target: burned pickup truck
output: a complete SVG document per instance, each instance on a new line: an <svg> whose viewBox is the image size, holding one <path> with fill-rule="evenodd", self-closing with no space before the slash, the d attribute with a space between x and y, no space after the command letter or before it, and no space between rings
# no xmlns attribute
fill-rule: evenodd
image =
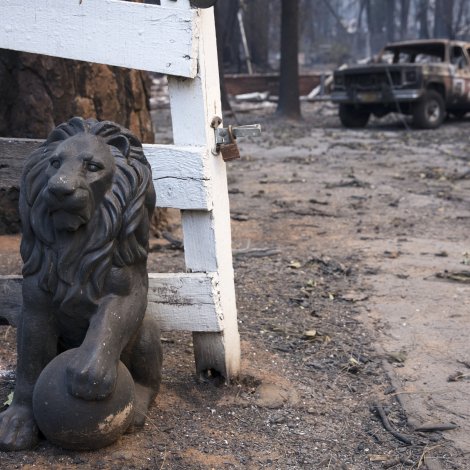
<svg viewBox="0 0 470 470"><path fill-rule="evenodd" d="M381 117L391 112L397 112L412 116L414 125L419 128L438 128L448 112L457 118L462 118L470 109L470 43L446 40L421 40L388 44L374 61L366 65L356 65L336 70L334 74L333 89L331 96L332 101L339 104L339 115L341 122L345 127L358 128L366 126L371 115Z"/></svg>

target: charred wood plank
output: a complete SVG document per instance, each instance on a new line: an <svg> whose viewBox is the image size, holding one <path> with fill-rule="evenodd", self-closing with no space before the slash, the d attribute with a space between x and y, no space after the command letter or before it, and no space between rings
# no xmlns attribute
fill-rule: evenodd
<svg viewBox="0 0 470 470"><path fill-rule="evenodd" d="M19 189L19 182L25 158L35 148L42 142L38 140L24 139L12 139L0 138L0 235L16 233L20 232L20 220L18 211Z"/></svg>

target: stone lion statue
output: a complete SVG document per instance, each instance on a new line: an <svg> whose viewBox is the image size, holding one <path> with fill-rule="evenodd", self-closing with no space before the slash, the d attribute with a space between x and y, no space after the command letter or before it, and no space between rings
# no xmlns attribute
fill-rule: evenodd
<svg viewBox="0 0 470 470"><path fill-rule="evenodd" d="M120 360L126 365L135 383L135 410L134 425L143 426L148 407L155 398L160 385L162 356L159 329L154 319L146 315L148 283L147 264L149 221L155 205L155 195L150 168L139 141L127 130L113 123L74 118L54 129L44 144L31 154L23 171L20 198L20 211L23 229L21 253L24 263L23 301L22 316L18 323L18 347L17 380L12 404L0 417L0 450L17 450L30 448L37 443L38 431L32 408L32 395L35 384L44 367L58 354L72 348L78 348L73 360L68 363L66 371L68 394L87 400L103 400L112 393L116 382L118 364Z"/></svg>

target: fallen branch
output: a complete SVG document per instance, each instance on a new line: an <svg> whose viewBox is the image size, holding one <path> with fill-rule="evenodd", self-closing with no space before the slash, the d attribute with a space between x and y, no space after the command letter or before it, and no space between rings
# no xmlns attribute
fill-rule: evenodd
<svg viewBox="0 0 470 470"><path fill-rule="evenodd" d="M453 423L428 423L419 426L414 429L414 431L425 432L433 432L451 430L455 429L459 426Z"/></svg>
<svg viewBox="0 0 470 470"><path fill-rule="evenodd" d="M171 247L177 250L185 251L184 250L184 245L182 241L174 237L169 233L165 231L163 232L162 233L162 237L170 243Z"/></svg>
<svg viewBox="0 0 470 470"><path fill-rule="evenodd" d="M382 406L378 403L373 403L373 408L376 412L380 418L385 429L395 437L395 438L408 445L411 445L412 443L411 439L404 435L396 431L392 428L387 416Z"/></svg>
<svg viewBox="0 0 470 470"><path fill-rule="evenodd" d="M337 217L337 215L332 214L316 209L313 208L311 209L304 210L300 209L288 209L280 211L274 212L273 211L273 215L284 214L292 214L302 216L304 217L307 216L332 217Z"/></svg>
<svg viewBox="0 0 470 470"><path fill-rule="evenodd" d="M436 273L436 278L457 282L466 283L470 283L470 271L466 270L454 272L450 272L446 270L447 271L445 271L441 273Z"/></svg>
<svg viewBox="0 0 470 470"><path fill-rule="evenodd" d="M325 184L325 188L329 189L340 188L350 187L365 188L370 188L371 184L367 182L362 181L353 176L350 180L345 180L347 181L341 180L340 182L334 183L327 183Z"/></svg>

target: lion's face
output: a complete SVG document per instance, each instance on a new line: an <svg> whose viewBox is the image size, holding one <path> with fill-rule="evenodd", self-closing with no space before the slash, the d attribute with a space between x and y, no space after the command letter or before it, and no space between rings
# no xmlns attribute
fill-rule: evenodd
<svg viewBox="0 0 470 470"><path fill-rule="evenodd" d="M79 134L61 142L51 154L46 170L46 175L48 179L44 194L49 213L53 221L54 227L57 231L64 231L73 232L89 222L95 210L102 202L105 194L111 187L115 170L115 161L108 145L99 137L88 134Z"/></svg>
<svg viewBox="0 0 470 470"><path fill-rule="evenodd" d="M150 166L146 159L140 142L127 129L108 121L86 120L76 117L58 126L52 131L47 140L30 155L23 170L19 204L23 230L21 253L24 263L23 276L37 276L39 285L45 292L52 293L56 301L64 305L85 297L96 303L102 294L110 268L145 264L148 252L149 220L155 205L155 193L152 182Z"/></svg>

